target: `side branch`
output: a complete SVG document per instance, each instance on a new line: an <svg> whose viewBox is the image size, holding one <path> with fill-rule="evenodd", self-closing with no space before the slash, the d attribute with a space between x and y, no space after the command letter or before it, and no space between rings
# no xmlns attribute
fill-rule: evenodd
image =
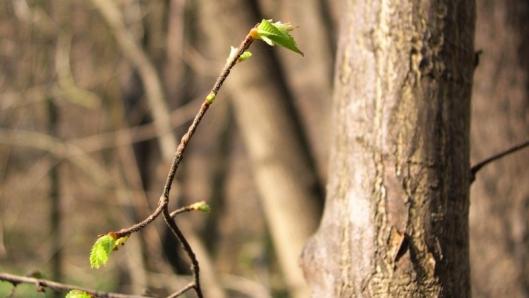
<svg viewBox="0 0 529 298"><path fill-rule="evenodd" d="M183 158L184 153L199 124L215 98L231 70L236 64L241 56L249 47L254 39L250 31L240 45L236 55L230 56L225 66L207 97L205 99L187 131L182 137L174 155L163 189L158 205L155 211L142 221L130 227L122 229L115 233L118 238L127 236L142 229L158 217L161 212L167 225L172 232L179 240L184 250L190 259L194 282L170 297L175 297L188 290L193 288L199 298L203 297L202 290L200 284L200 269L198 261L194 252L191 246L173 219L168 209L169 197L173 180L177 170Z"/></svg>
<svg viewBox="0 0 529 298"><path fill-rule="evenodd" d="M483 160L483 161L479 162L475 165L471 167L470 174L470 183L474 182L475 181L477 172L487 165L506 156L521 150L527 147L529 147L529 140L514 146Z"/></svg>
<svg viewBox="0 0 529 298"><path fill-rule="evenodd" d="M123 294L118 293L102 292L90 289L83 288L72 285L65 284L43 279L39 279L30 277L21 276L5 273L0 273L0 281L5 281L10 283L15 287L19 284L34 284L37 289L44 288L48 288L60 292L65 292L73 290L80 290L86 292L95 297L102 298L152 298L149 296L143 296Z"/></svg>
<svg viewBox="0 0 529 298"><path fill-rule="evenodd" d="M191 246L179 228L176 223L172 218L167 208L164 208L163 213L164 220L171 231L179 240L184 250L189 257L191 261L191 269L193 274L194 280L192 288L196 291L198 297L202 298L203 296L202 290L200 284L200 269L198 261L194 252Z"/></svg>
<svg viewBox="0 0 529 298"><path fill-rule="evenodd" d="M166 179L163 190L163 194L160 198L158 206L154 212L142 221L128 228L123 229L117 232L116 233L119 238L140 230L159 216L162 211L168 204L171 187L177 170L183 158L184 153L199 124L203 118L209 107L213 102L208 94L208 96L202 104L193 121L186 132L182 137L174 155L169 172ZM250 34L248 34L239 47L237 54L229 59L210 92L210 94L217 94L219 91L230 72L237 62L239 58L249 47L254 40Z"/></svg>
<svg viewBox="0 0 529 298"><path fill-rule="evenodd" d="M176 292L168 296L167 298L174 298L178 297L183 294L189 290L196 287L194 283L190 283L183 288Z"/></svg>

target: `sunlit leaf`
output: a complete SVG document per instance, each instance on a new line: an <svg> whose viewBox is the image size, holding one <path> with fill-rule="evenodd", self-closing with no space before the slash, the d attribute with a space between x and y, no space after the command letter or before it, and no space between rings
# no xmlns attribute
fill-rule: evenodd
<svg viewBox="0 0 529 298"><path fill-rule="evenodd" d="M263 19L257 26L257 36L262 40L273 47L276 44L291 50L302 55L303 53L297 46L296 42L289 32L293 30L293 26L288 23L276 22L272 22L272 20L267 20Z"/></svg>
<svg viewBox="0 0 529 298"><path fill-rule="evenodd" d="M241 55L238 60L239 62L243 62L243 61L247 60L252 57L253 54L249 51L244 51Z"/></svg>
<svg viewBox="0 0 529 298"><path fill-rule="evenodd" d="M245 51L239 56L238 61L238 62L242 62L248 59L252 56L252 53L249 51ZM235 58L235 57L239 51L239 49L235 47L231 46L230 49L230 53L227 59L228 61Z"/></svg>
<svg viewBox="0 0 529 298"><path fill-rule="evenodd" d="M90 262L90 266L93 268L98 269L107 263L110 255L114 249L116 244L116 240L111 234L106 234L106 235L99 237L96 241L92 247L89 258Z"/></svg>

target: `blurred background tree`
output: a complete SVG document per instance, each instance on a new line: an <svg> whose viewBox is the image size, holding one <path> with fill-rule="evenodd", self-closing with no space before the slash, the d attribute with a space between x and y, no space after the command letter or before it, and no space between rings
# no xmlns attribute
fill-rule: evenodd
<svg viewBox="0 0 529 298"><path fill-rule="evenodd" d="M331 130L331 90L341 1L316 0L298 1L258 0L243 1L131 0L7 0L0 3L0 270L25 275L39 270L45 277L104 290L164 295L177 289L189 281L187 260L161 223L134 236L107 267L97 272L89 269L87 258L89 247L98 234L132 224L145 216L155 206L175 145L225 61L230 45L237 45L247 30L262 18L273 18L291 22L298 27L294 34L306 58L256 44L254 58L238 67L192 141L174 187L175 207L205 199L213 207L210 215L192 215L178 220L201 260L206 297L306 297L307 290L296 262L299 249L316 227L322 210ZM473 117L481 126L473 124L473 161L527 136L526 87L524 48L524 3L513 0L505 4L478 2L477 47L484 50L476 77ZM472 203L481 211L472 217L472 250L474 271L474 293L483 297L502 295L508 291L521 297L528 296L523 277L527 278L526 202L528 191L522 186L524 159L524 153L498 164L499 169L484 174L474 185ZM44 297L31 286L19 286L14 297ZM0 298L9 294L11 285L0 282ZM500 293L490 287L501 284Z"/></svg>
<svg viewBox="0 0 529 298"><path fill-rule="evenodd" d="M474 78L471 141L471 156L474 163L479 161L491 154L502 150L509 144L515 144L526 140L529 135L529 48L529 3L525 1L484 1L477 1L476 49L482 50ZM471 245L471 258L473 293L476 297L529 297L529 186L526 182L529 172L527 150L491 164L480 173L471 189L470 227Z"/></svg>

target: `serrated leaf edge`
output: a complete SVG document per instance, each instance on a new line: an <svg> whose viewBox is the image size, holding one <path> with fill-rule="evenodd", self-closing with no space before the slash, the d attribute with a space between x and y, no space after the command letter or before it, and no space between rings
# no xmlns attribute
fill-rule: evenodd
<svg viewBox="0 0 529 298"><path fill-rule="evenodd" d="M259 38L271 46L278 44L281 46L291 50L302 55L304 55L302 51L298 47L295 40L289 33L293 28L290 24L278 22L272 23L272 19L268 20L264 19L257 26L257 31Z"/></svg>
<svg viewBox="0 0 529 298"><path fill-rule="evenodd" d="M91 248L89 259L91 268L98 269L105 265L108 261L110 255L116 246L116 240L111 234L107 234L98 238ZM104 244L108 241L108 244ZM102 251L105 254L101 254Z"/></svg>

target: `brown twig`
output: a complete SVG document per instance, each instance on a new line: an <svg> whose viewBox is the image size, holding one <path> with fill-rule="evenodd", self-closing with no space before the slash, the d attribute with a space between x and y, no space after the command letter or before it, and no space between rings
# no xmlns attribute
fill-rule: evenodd
<svg viewBox="0 0 529 298"><path fill-rule="evenodd" d="M0 280L5 281L11 283L15 287L19 284L23 283L28 284L34 284L38 288L48 288L56 291L63 292L74 290L80 290L86 292L95 297L106 298L151 298L148 296L143 296L123 294L117 293L103 292L90 289L82 288L72 285L65 284L43 279L21 276L5 273L0 273Z"/></svg>
<svg viewBox="0 0 529 298"><path fill-rule="evenodd" d="M192 248L187 240L172 218L171 214L168 209L169 197L173 180L177 170L183 158L184 153L199 124L218 93L224 82L232 69L238 61L240 56L246 51L254 40L249 32L241 43L236 54L230 57L207 97L202 104L193 121L186 132L182 137L174 155L169 172L164 185L163 192L161 196L157 207L152 214L140 222L130 227L122 229L115 233L116 237L122 237L127 236L142 229L154 220L162 213L165 221L167 225L178 239L192 263L191 267L194 277L193 288L196 292L199 298L203 297L201 288L199 275L200 269L198 261Z"/></svg>
<svg viewBox="0 0 529 298"><path fill-rule="evenodd" d="M187 212L193 211L197 210L190 205L187 206L183 207L182 207L171 212L170 215L171 218L175 218L178 215Z"/></svg>
<svg viewBox="0 0 529 298"><path fill-rule="evenodd" d="M474 182L476 177L477 172L490 163L500 159L510 154L514 153L527 147L529 147L529 140L528 140L524 142L507 149L492 156L487 158L482 161L471 167L470 174L470 183Z"/></svg>
<svg viewBox="0 0 529 298"><path fill-rule="evenodd" d="M170 215L166 207L163 212L163 216L165 221L167 225L171 231L180 241L182 247L186 252L191 261L191 268L194 278L193 287L198 297L202 298L203 296L202 290L200 284L200 267L198 261L194 252L191 246L177 225Z"/></svg>
<svg viewBox="0 0 529 298"><path fill-rule="evenodd" d="M189 284L185 286L185 287L174 293L168 296L167 298L174 298L178 297L186 292L191 289L194 288L195 284L193 283L189 283Z"/></svg>

